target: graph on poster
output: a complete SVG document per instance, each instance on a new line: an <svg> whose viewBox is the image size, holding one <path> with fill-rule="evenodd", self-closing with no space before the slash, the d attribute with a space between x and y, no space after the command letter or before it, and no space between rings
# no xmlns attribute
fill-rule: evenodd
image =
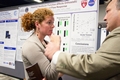
<svg viewBox="0 0 120 80"><path fill-rule="evenodd" d="M89 52L94 52L95 48L96 47L92 47L97 45L95 43L96 41L95 37L96 37L95 33L98 31L96 31L97 29L96 24L93 24L97 22L97 20L96 16L97 16L96 12L84 12L82 13L74 13L72 16L73 20L72 24L73 22L71 33L72 33L71 36L71 52L77 53L78 52L84 52L89 53L87 52L91 53ZM76 37L77 36L79 37Z"/></svg>

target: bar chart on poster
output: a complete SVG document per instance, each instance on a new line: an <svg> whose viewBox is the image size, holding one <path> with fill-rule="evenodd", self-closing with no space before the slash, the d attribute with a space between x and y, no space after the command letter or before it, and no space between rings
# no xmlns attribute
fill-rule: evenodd
<svg viewBox="0 0 120 80"><path fill-rule="evenodd" d="M61 46L61 50L64 51L69 52L69 45L70 41L69 43L70 37L70 30L71 24L70 26L71 22L71 14L62 14L60 15L55 15L55 25L56 29L55 32L56 34L61 36L62 37Z"/></svg>

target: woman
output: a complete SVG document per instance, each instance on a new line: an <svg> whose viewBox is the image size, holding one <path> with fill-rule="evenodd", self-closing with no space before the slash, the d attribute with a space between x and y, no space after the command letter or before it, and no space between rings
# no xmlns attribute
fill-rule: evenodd
<svg viewBox="0 0 120 80"><path fill-rule="evenodd" d="M22 26L22 27L24 31L28 32L32 30L33 30L33 34L26 40L22 47L22 57L25 68L34 64L37 63L39 64L39 67L41 71L43 76L48 80L57 80L58 78L58 74L56 70L55 71L55 66L50 62L44 54L44 52L45 46L47 42L44 39L46 35L51 35L53 31L54 25L54 17L53 17L54 15L52 11L53 10L51 10L47 8L39 8L41 9L37 9L34 13L29 13L29 12L23 15L21 19L22 23L21 22ZM28 76L26 78L27 80L29 79Z"/></svg>

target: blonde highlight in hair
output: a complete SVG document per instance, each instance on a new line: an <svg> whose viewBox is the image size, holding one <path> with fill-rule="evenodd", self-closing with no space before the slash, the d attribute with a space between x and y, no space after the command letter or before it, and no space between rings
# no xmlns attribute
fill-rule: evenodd
<svg viewBox="0 0 120 80"><path fill-rule="evenodd" d="M54 14L51 9L47 8L40 8L36 10L36 12L35 10L33 14L29 12L23 15L21 19L22 21L21 25L22 25L23 30L28 32L34 29L35 30L36 30L35 21L38 21L40 23L45 20L45 17L48 16L53 16Z"/></svg>

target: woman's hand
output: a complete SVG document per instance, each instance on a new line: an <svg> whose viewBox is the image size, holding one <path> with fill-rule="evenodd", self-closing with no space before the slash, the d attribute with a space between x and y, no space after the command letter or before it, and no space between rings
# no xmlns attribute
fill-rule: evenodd
<svg viewBox="0 0 120 80"><path fill-rule="evenodd" d="M52 60L52 58L55 52L59 51L60 50L61 40L60 36L56 35L51 35L50 38L50 42L46 45L45 54L48 58L48 59Z"/></svg>

